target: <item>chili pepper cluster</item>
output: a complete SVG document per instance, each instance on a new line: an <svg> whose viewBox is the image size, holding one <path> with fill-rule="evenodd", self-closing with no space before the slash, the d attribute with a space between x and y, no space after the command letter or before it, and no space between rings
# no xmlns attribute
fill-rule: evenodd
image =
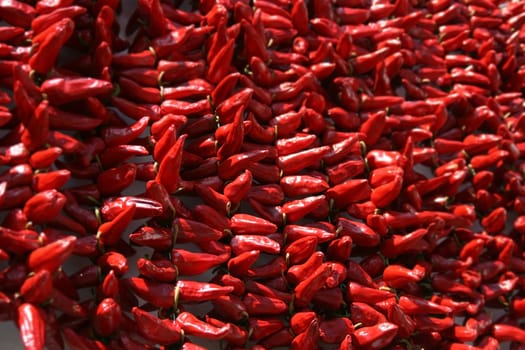
<svg viewBox="0 0 525 350"><path fill-rule="evenodd" d="M525 349L525 319L525 2L517 0L217 0L185 1L138 0L138 4L116 0L0 1L0 211L0 319L17 324L25 349L203 349L203 345L226 349L500 349ZM123 6L136 6L125 21L117 21ZM67 271L73 260L77 271Z"/></svg>

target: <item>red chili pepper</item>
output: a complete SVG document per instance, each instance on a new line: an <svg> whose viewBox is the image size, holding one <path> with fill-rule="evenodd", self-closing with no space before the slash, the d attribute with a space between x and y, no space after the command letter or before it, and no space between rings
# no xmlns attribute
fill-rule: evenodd
<svg viewBox="0 0 525 350"><path fill-rule="evenodd" d="M352 239L352 241L358 245L363 246L369 247L378 246L380 238L379 234L374 231L366 225L362 223L356 221L352 221L341 216L338 220L338 225L343 235L349 235Z"/></svg>
<svg viewBox="0 0 525 350"><path fill-rule="evenodd" d="M380 349L387 345L391 343L394 338L397 334L398 330L398 326L394 324L388 322L384 322L370 327L365 327L357 329L354 333L354 337L358 345L372 349Z"/></svg>
<svg viewBox="0 0 525 350"><path fill-rule="evenodd" d="M193 220L181 218L176 218L173 224L174 228L173 229L175 233L174 238L179 242L193 242L197 243L199 242L216 241L223 237L223 233L203 223L198 222Z"/></svg>
<svg viewBox="0 0 525 350"><path fill-rule="evenodd" d="M217 156L219 160L224 160L233 155L239 152L242 146L242 142L240 142L244 136L245 130L243 119L244 111L244 107L239 107L236 111L234 115L233 120L230 124L227 124L220 128L226 128L226 134L223 140L220 140L220 145L217 151ZM216 129L215 136L219 139L219 129Z"/></svg>
<svg viewBox="0 0 525 350"><path fill-rule="evenodd" d="M123 127L109 127L104 129L102 133L102 137L104 141L108 147L121 145L130 143L140 136L146 129L148 125L149 119L148 117L143 117L131 126Z"/></svg>
<svg viewBox="0 0 525 350"><path fill-rule="evenodd" d="M133 307L132 312L137 324L137 330L144 338L159 344L166 345L173 344L179 342L181 338L181 329L179 324L170 319L160 319L137 307Z"/></svg>
<svg viewBox="0 0 525 350"><path fill-rule="evenodd" d="M33 178L33 188L36 192L40 192L48 190L57 189L62 187L69 181L71 174L68 170L59 170L46 173L42 173L36 174Z"/></svg>
<svg viewBox="0 0 525 350"><path fill-rule="evenodd" d="M64 44L71 36L75 27L74 21L69 18L64 18L55 23L50 27L33 38L37 48L36 51L29 60L29 65L39 73L44 74L48 73L55 64L55 62Z"/></svg>
<svg viewBox="0 0 525 350"><path fill-rule="evenodd" d="M96 333L102 336L109 336L115 332L119 328L121 321L121 309L118 303L114 299L110 298L106 298L99 303L97 307L93 321L93 326Z"/></svg>
<svg viewBox="0 0 525 350"><path fill-rule="evenodd" d="M390 258L409 252L417 248L417 246L428 232L428 230L424 229L419 229L404 235L394 235L390 238L384 241L381 246L381 252L385 257Z"/></svg>
<svg viewBox="0 0 525 350"><path fill-rule="evenodd" d="M20 289L20 293L25 300L30 303L37 304L45 302L50 296L52 288L51 272L47 270L40 270L33 275L27 278L22 285Z"/></svg>
<svg viewBox="0 0 525 350"><path fill-rule="evenodd" d="M110 246L117 244L121 237L124 231L132 220L134 216L136 209L136 205L133 203L122 210L115 218L110 221L103 223L98 229L97 236L97 240L102 244Z"/></svg>
<svg viewBox="0 0 525 350"><path fill-rule="evenodd" d="M284 302L280 300L275 298L258 295L251 293L247 293L243 299L243 303L246 307L247 313L253 316L264 315L280 315L284 314L288 312L288 305Z"/></svg>
<svg viewBox="0 0 525 350"><path fill-rule="evenodd" d="M248 338L248 332L242 328L232 323L226 323L219 320L206 315L205 320L210 324L216 327L228 327L228 332L224 339L227 342L232 345L241 346L245 344Z"/></svg>
<svg viewBox="0 0 525 350"><path fill-rule="evenodd" d="M249 200L253 200L261 204L268 205L277 205L281 204L284 199L284 193L280 185L273 184L264 185L252 186L249 191L247 195Z"/></svg>
<svg viewBox="0 0 525 350"><path fill-rule="evenodd" d="M44 169L50 167L54 162L57 159L62 155L62 149L58 147L51 147L44 150L40 150L32 153L29 159L29 164L35 169Z"/></svg>
<svg viewBox="0 0 525 350"><path fill-rule="evenodd" d="M45 345L45 323L42 310L30 303L24 303L17 307L17 321L23 343L26 349L36 350L39 349L43 349Z"/></svg>
<svg viewBox="0 0 525 350"><path fill-rule="evenodd" d="M159 75L159 81L162 81L164 83L171 83L187 81L193 79L202 77L205 71L204 61L200 60L195 62L189 61L176 61L160 60L157 65L157 71Z"/></svg>
<svg viewBox="0 0 525 350"><path fill-rule="evenodd" d="M371 306L366 303L358 302L352 302L350 307L351 317L352 322L355 324L361 323L365 326L373 326L377 324L382 323L387 321L385 316Z"/></svg>
<svg viewBox="0 0 525 350"><path fill-rule="evenodd" d="M26 147L32 150L36 150L42 146L48 138L50 122L50 116L48 108L48 101L42 101L34 110L34 114L29 119L27 123L27 127L24 131L22 135L21 140Z"/></svg>
<svg viewBox="0 0 525 350"><path fill-rule="evenodd" d="M324 146L320 147L317 147L283 156L280 156L277 161L277 165L283 170L285 174L293 174L298 172L303 169L317 164L325 155L329 153L330 149L328 146Z"/></svg>
<svg viewBox="0 0 525 350"><path fill-rule="evenodd" d="M375 303L387 300L395 296L391 292L383 290L366 287L358 283L354 282L349 282L347 290L347 296L350 301L355 302Z"/></svg>
<svg viewBox="0 0 525 350"><path fill-rule="evenodd" d="M225 196L229 198L232 203L238 203L245 198L249 191L252 186L252 174L248 169L237 177L231 182L225 186L223 192Z"/></svg>
<svg viewBox="0 0 525 350"><path fill-rule="evenodd" d="M292 265L303 263L316 251L318 240L316 236L307 236L296 240L286 247L285 252L286 258L288 263Z"/></svg>
<svg viewBox="0 0 525 350"><path fill-rule="evenodd" d="M46 95L50 102L57 105L79 100L98 95L104 95L110 93L113 88L111 84L105 81L89 78L55 78L46 80L42 85L41 88L42 93Z"/></svg>
<svg viewBox="0 0 525 350"><path fill-rule="evenodd" d="M319 243L321 243L333 240L336 236L335 230L328 230L323 227L308 226L292 225L286 225L283 232L285 236L287 241L294 241L298 239L306 236L315 235L318 239Z"/></svg>
<svg viewBox="0 0 525 350"><path fill-rule="evenodd" d="M331 264L325 263L320 266L309 276L305 279L300 282L294 289L295 297L294 303L298 306L304 306L308 305L318 290L319 291L321 289L326 279L331 273Z"/></svg>
<svg viewBox="0 0 525 350"><path fill-rule="evenodd" d="M280 179L280 184L286 196L290 197L294 197L306 195L311 195L319 193L324 191L329 188L328 184L321 178L313 176L303 175L296 175L292 176L286 176Z"/></svg>
<svg viewBox="0 0 525 350"><path fill-rule="evenodd" d="M511 292L515 287L518 282L519 278L517 276L512 278L504 279L497 283L485 284L481 286L481 290L484 296L485 296L485 300L491 300L499 297L506 293Z"/></svg>
<svg viewBox="0 0 525 350"><path fill-rule="evenodd" d="M180 169L182 162L182 149L187 135L181 135L178 139L165 155L162 160L157 174L156 181L163 185L169 193L173 193L179 185L180 179L178 176L173 176L173 170Z"/></svg>
<svg viewBox="0 0 525 350"><path fill-rule="evenodd" d="M173 233L167 229L163 228L155 228L148 226L144 226L137 231L130 234L129 237L132 242L139 245L150 247L156 249L160 251L165 251L171 249L173 244Z"/></svg>
<svg viewBox="0 0 525 350"><path fill-rule="evenodd" d="M243 302L239 297L232 295L227 295L216 298L212 301L213 307L214 305L214 310L224 317L230 320L237 322L249 317L248 316L247 309Z"/></svg>
<svg viewBox="0 0 525 350"><path fill-rule="evenodd" d="M74 244L76 240L76 236L68 236L36 249L30 254L28 261L28 267L32 270L36 272L43 270L46 270L52 272L56 271L67 259L72 253L74 248Z"/></svg>
<svg viewBox="0 0 525 350"><path fill-rule="evenodd" d="M358 202L370 199L371 191L368 181L363 179L356 179L354 180L348 180L332 187L326 191L326 196L336 208L340 208L347 207L350 203L354 202Z"/></svg>
<svg viewBox="0 0 525 350"><path fill-rule="evenodd" d="M196 205L193 210L193 215L197 220L202 222L214 228L227 233L231 232L230 229L231 223L230 219L224 216L212 207L205 205Z"/></svg>
<svg viewBox="0 0 525 350"><path fill-rule="evenodd" d="M332 240L329 244L327 250L327 257L331 260L339 261L340 262L344 262L350 257L352 250L352 244L353 242L350 236L344 236L337 239Z"/></svg>
<svg viewBox="0 0 525 350"><path fill-rule="evenodd" d="M177 268L179 274L183 276L194 275L198 275L218 265L226 262L229 258L229 254L223 255L224 256L202 253L195 253L181 249L173 249L171 255L172 262Z"/></svg>
<svg viewBox="0 0 525 350"><path fill-rule="evenodd" d="M101 269L103 273L107 273L112 270L119 277L123 276L129 269L126 257L120 253L114 252L107 252L100 256L97 260L97 264Z"/></svg>
<svg viewBox="0 0 525 350"><path fill-rule="evenodd" d="M24 209L24 213L28 218L36 223L42 223L51 220L59 214L66 202L66 197L61 193L55 190L47 190L36 194L25 203Z"/></svg>
<svg viewBox="0 0 525 350"><path fill-rule="evenodd" d="M281 138L276 141L276 146L279 156L283 156L298 152L303 150L315 144L317 140L316 136L312 134L305 134L298 133L294 137L286 138Z"/></svg>
<svg viewBox="0 0 525 350"><path fill-rule="evenodd" d="M119 282L113 271L110 271L105 277L98 289L101 297L114 298L116 298L119 293Z"/></svg>
<svg viewBox="0 0 525 350"><path fill-rule="evenodd" d="M271 222L261 218L248 214L236 214L231 217L231 225L230 227L234 234L238 235L253 234L268 235L277 232L277 226Z"/></svg>
<svg viewBox="0 0 525 350"><path fill-rule="evenodd" d="M178 325L186 334L193 335L203 338L216 340L225 338L230 331L229 329L229 325L227 324L221 327L217 327L205 322L200 320L189 312L181 312L177 317L175 321Z"/></svg>
<svg viewBox="0 0 525 350"><path fill-rule="evenodd" d="M317 319L313 319L304 332L299 334L292 340L291 349L297 350L298 349L306 349L311 350L317 348L318 344L319 336L319 322Z"/></svg>
<svg viewBox="0 0 525 350"><path fill-rule="evenodd" d="M449 314L453 310L449 307L437 304L431 301L424 299L418 297L405 295L400 297L399 301L399 305L403 310L406 314L410 315L421 314Z"/></svg>
<svg viewBox="0 0 525 350"><path fill-rule="evenodd" d="M432 279L432 285L435 290L448 293L453 293L462 294L469 297L475 298L479 298L479 293L476 291L460 283L446 277L440 274L437 274Z"/></svg>
<svg viewBox="0 0 525 350"><path fill-rule="evenodd" d="M260 250L261 252L265 252L269 254L278 254L281 248L279 243L265 236L249 235L237 235L232 238L230 243L232 250L235 255L254 250Z"/></svg>
<svg viewBox="0 0 525 350"><path fill-rule="evenodd" d="M148 260L141 257L137 262L137 267L140 273L146 277L156 281L163 282L174 282L178 276L179 273L177 267L173 265L170 261L166 259L153 260Z"/></svg>
<svg viewBox="0 0 525 350"><path fill-rule="evenodd" d="M322 203L326 201L326 195L319 195L317 196L311 196L296 200L290 201L284 204L282 208L283 218L288 222L296 222L318 208Z"/></svg>
<svg viewBox="0 0 525 350"><path fill-rule="evenodd" d="M73 18L83 14L86 12L86 8L79 6L65 6L63 7L54 9L48 13L40 15L34 19L31 23L31 27L35 35L43 31L48 27L61 20L65 18Z"/></svg>
<svg viewBox="0 0 525 350"><path fill-rule="evenodd" d="M390 286L394 288L401 288L405 285L412 282L419 282L424 276L424 272L416 266L412 270L398 265L388 265L383 272L383 278L386 283Z"/></svg>
<svg viewBox="0 0 525 350"><path fill-rule="evenodd" d="M16 187L28 185L32 183L33 173L31 167L26 164L19 164L21 165L16 165L10 168L4 172L0 175L0 181L5 183L8 188Z"/></svg>
<svg viewBox="0 0 525 350"><path fill-rule="evenodd" d="M267 157L269 150L255 150L254 151L250 151L236 154L231 156L219 164L218 169L218 173L221 178L226 180L231 179L239 175L242 170L247 168L251 165Z"/></svg>

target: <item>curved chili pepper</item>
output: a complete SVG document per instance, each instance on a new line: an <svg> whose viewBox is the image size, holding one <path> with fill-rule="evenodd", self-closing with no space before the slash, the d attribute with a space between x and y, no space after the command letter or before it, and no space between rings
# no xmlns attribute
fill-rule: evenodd
<svg viewBox="0 0 525 350"><path fill-rule="evenodd" d="M428 229L419 229L404 235L393 235L392 238L386 240L382 243L381 248L381 252L385 257L390 258L394 257L401 254L414 250L428 232Z"/></svg>
<svg viewBox="0 0 525 350"><path fill-rule="evenodd" d="M20 293L28 303L38 304L46 301L50 297L52 286L51 272L47 270L41 270L36 272L33 276L28 277L24 282L20 288Z"/></svg>
<svg viewBox="0 0 525 350"><path fill-rule="evenodd" d="M208 339L222 339L226 337L229 332L229 324L222 327L216 327L206 322L200 320L189 312L181 312L177 317L175 321L180 328L186 334L193 335Z"/></svg>
<svg viewBox="0 0 525 350"><path fill-rule="evenodd" d="M331 273L331 264L325 263L320 266L309 276L305 279L300 282L294 289L295 297L294 304L300 306L307 306L314 296L322 287L326 279Z"/></svg>
<svg viewBox="0 0 525 350"><path fill-rule="evenodd" d="M350 301L355 302L375 303L390 299L394 296L391 292L383 290L370 288L355 282L349 282L347 288L347 296Z"/></svg>
<svg viewBox="0 0 525 350"><path fill-rule="evenodd" d="M237 177L231 182L225 186L223 192L225 196L227 196L232 203L239 203L249 192L252 185L252 173L248 170Z"/></svg>
<svg viewBox="0 0 525 350"><path fill-rule="evenodd" d="M29 62L30 66L38 72L38 73L45 74L49 72L55 64L55 62L65 42L72 36L75 25L72 19L68 18L62 18L61 20L55 23L50 27L39 34L41 39L35 37L35 42L37 45L37 51L30 57Z"/></svg>
<svg viewBox="0 0 525 350"><path fill-rule="evenodd" d="M326 195L319 195L317 196L311 196L296 200L290 201L284 204L282 208L282 212L288 222L296 222L316 209L326 200Z"/></svg>
<svg viewBox="0 0 525 350"><path fill-rule="evenodd" d="M171 282L175 281L179 274L178 268L169 261L164 259L160 260L148 260L141 257L137 262L137 267L140 273L145 276L154 280L161 282Z"/></svg>
<svg viewBox="0 0 525 350"><path fill-rule="evenodd" d="M229 257L229 254L223 256L204 253L195 253L181 249L173 249L171 253L171 258L173 263L177 268L180 275L185 276L198 275L214 267L227 261Z"/></svg>
<svg viewBox="0 0 525 350"><path fill-rule="evenodd" d="M231 179L239 175L242 170L248 168L252 164L266 158L268 154L268 150L253 150L255 151L250 151L236 154L228 158L224 161L219 164L218 169L219 176L224 179Z"/></svg>
<svg viewBox="0 0 525 350"><path fill-rule="evenodd" d="M294 241L298 239L306 236L315 235L320 243L330 241L336 237L335 230L328 230L323 227L306 226L294 225L286 225L283 232L285 236L287 241Z"/></svg>
<svg viewBox="0 0 525 350"><path fill-rule="evenodd" d="M133 307L132 312L138 326L137 329L140 334L147 339L154 342L167 345L179 342L181 338L181 330L179 324L169 319L160 319L137 307Z"/></svg>
<svg viewBox="0 0 525 350"><path fill-rule="evenodd" d="M261 218L248 214L236 214L231 217L231 225L230 227L234 234L238 235L255 234L268 235L277 232L277 226L273 223Z"/></svg>
<svg viewBox="0 0 525 350"><path fill-rule="evenodd" d="M405 285L411 282L419 282L424 276L424 272L415 267L411 270L406 268L399 265L388 265L383 272L383 278L387 284L394 288L400 288Z"/></svg>
<svg viewBox="0 0 525 350"><path fill-rule="evenodd" d="M108 222L103 223L98 229L97 238L102 244L111 246L116 244L120 239L122 234L132 220L134 216L136 210L136 206L133 202L131 205L125 207L115 218Z"/></svg>

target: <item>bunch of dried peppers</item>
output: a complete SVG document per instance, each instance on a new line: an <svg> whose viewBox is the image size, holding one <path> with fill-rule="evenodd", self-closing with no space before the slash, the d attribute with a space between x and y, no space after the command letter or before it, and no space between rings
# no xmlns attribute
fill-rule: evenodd
<svg viewBox="0 0 525 350"><path fill-rule="evenodd" d="M479 349L525 349L525 2L518 0L140 0L136 3L116 0L0 0L0 320L17 324L25 349L200 349L204 346L227 349ZM130 15L122 20L122 8L131 8Z"/></svg>

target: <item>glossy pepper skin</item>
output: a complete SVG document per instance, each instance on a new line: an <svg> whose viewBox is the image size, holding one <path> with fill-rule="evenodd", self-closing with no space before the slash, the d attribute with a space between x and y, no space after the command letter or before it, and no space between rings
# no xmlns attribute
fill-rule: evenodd
<svg viewBox="0 0 525 350"><path fill-rule="evenodd" d="M154 342L167 345L177 343L181 338L181 330L178 324L171 320L167 319L160 319L137 307L133 307L132 311L134 318L137 322L139 333L147 339Z"/></svg>
<svg viewBox="0 0 525 350"><path fill-rule="evenodd" d="M30 303L22 303L17 309L18 327L19 325L22 341L26 349L33 349L31 350L43 349L45 344L45 321L43 317L42 312L39 308Z"/></svg>

